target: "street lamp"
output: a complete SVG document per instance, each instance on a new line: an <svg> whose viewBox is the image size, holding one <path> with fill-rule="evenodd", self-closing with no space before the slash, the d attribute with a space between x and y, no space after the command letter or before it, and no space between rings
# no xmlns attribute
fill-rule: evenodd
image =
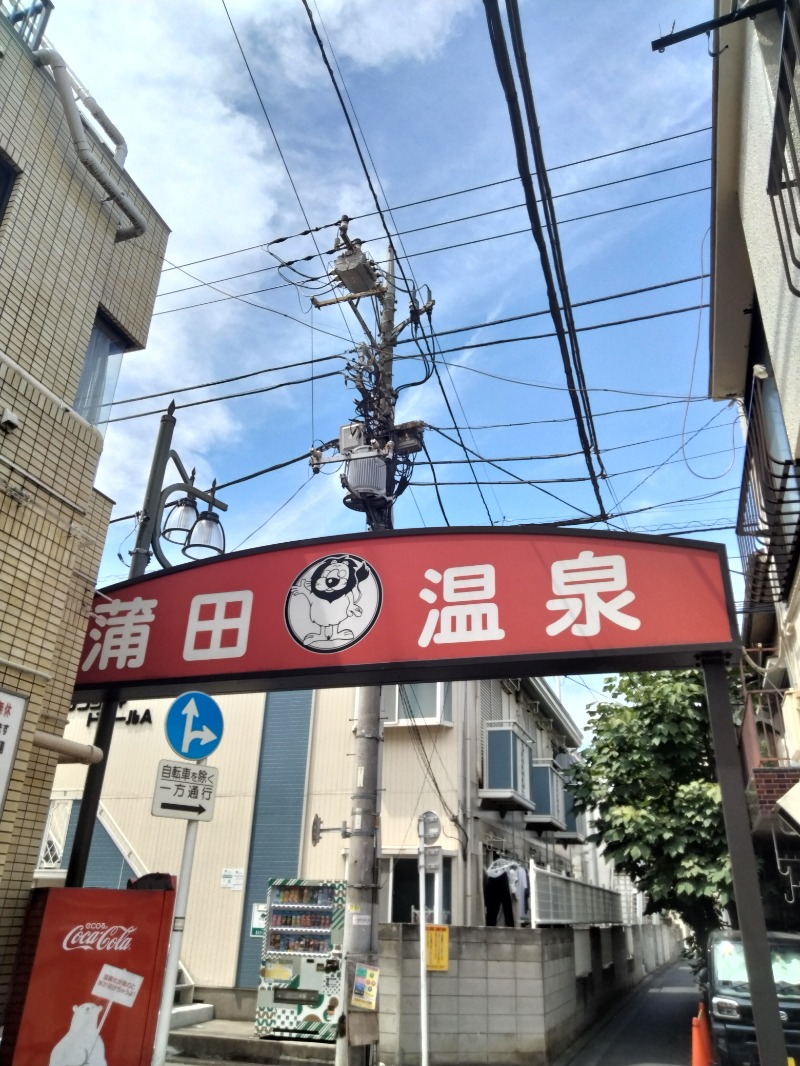
<svg viewBox="0 0 800 1066"><path fill-rule="evenodd" d="M213 509L227 511L227 505L215 496L216 481L208 492L197 489L194 485L195 470L188 474L177 453L169 448L176 422L174 415L175 405L173 400L162 417L139 521L135 546L131 552L130 578L142 577L153 554L163 568L169 569L172 565L161 549L159 542L162 536L171 543L182 545L183 554L192 559L202 559L222 554L225 550L225 537L219 516ZM182 480L163 487L167 464L171 458ZM169 498L178 492L184 494L172 505L162 523L162 517ZM198 514L197 499L205 502L208 508Z"/></svg>

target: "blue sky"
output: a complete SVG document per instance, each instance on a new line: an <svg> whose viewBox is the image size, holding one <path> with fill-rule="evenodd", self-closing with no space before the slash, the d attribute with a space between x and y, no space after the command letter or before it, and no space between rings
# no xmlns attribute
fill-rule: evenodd
<svg viewBox="0 0 800 1066"><path fill-rule="evenodd" d="M323 252L332 247L335 220L345 213L377 262L385 260L387 239L301 0L211 0L195 0L190 7L145 1L101 5L75 0L56 5L48 37L129 141L128 170L173 230L147 351L126 357L117 392L118 401L164 392L160 398L116 406L115 416L154 412L109 426L97 486L116 501L115 518L140 507L160 412L174 395L178 408L174 446L202 484L227 482L303 453L315 442L330 440L353 415L353 392L340 377L310 379L337 367L362 337L357 322L336 308L310 310L310 289L284 283L266 246L280 237L283 258L315 254L310 225ZM485 323L547 309L541 266L527 224L506 109L480 0L318 0L310 6L350 100L372 176L410 283L433 292L440 378L401 392L397 419L419 419L454 437L446 395L469 449L504 466L464 465L464 449L432 428L425 433L448 520L455 526L563 521L596 508L586 480L543 485L501 484L511 479L586 479L557 345L553 338L470 346L551 332L547 314L491 327ZM711 61L705 36L654 54L651 39L712 17L709 0L620 0L607 6L572 0L522 0L523 29L572 301L576 304L698 276L708 268ZM602 490L617 529L665 533L734 524L741 470L737 408L708 402L708 313L691 311L580 333L581 354L607 480ZM315 478L302 462L222 492L229 549L364 529L362 517L344 508L335 464ZM575 308L579 328L696 306L708 300L708 282L695 281ZM399 528L443 525L428 467L420 463L394 514ZM126 577L135 522L112 524L99 584ZM292 363L302 366L186 393L180 389ZM188 407L184 404L298 379L304 382L259 394ZM562 689L577 720L591 695L580 681ZM420 378L419 360L397 360L396 385ZM733 535L721 529L696 535L728 544L733 571L739 568ZM232 20L261 95L265 117L231 27ZM324 254L303 267L318 277L333 257ZM400 294L398 320L408 304Z"/></svg>

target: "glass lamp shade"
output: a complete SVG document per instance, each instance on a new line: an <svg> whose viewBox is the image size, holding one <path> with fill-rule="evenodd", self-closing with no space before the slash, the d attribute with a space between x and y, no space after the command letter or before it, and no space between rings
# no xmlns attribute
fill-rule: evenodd
<svg viewBox="0 0 800 1066"><path fill-rule="evenodd" d="M194 498L186 496L173 505L164 520L161 534L164 538L172 543L184 545L190 533L198 519L198 513L197 504Z"/></svg>
<svg viewBox="0 0 800 1066"><path fill-rule="evenodd" d="M201 513L192 527L182 553L191 559L202 559L221 554L225 552L225 534L218 515L209 509Z"/></svg>

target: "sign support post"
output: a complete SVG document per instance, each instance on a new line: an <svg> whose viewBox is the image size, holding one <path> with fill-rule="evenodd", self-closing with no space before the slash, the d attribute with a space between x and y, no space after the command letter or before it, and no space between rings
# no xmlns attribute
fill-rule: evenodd
<svg viewBox="0 0 800 1066"><path fill-rule="evenodd" d="M189 891L198 827L198 820L187 820L181 864L178 879L172 927L155 1038L152 1066L164 1066L167 1050L177 979Z"/></svg>
<svg viewBox="0 0 800 1066"><path fill-rule="evenodd" d="M81 799L74 838L64 887L69 888L83 887L88 861L93 832L97 816L119 703L119 691L115 688L109 688L105 690L93 742L103 753L102 760L88 767L85 785Z"/></svg>
<svg viewBox="0 0 800 1066"><path fill-rule="evenodd" d="M764 1066L785 1066L788 1059L773 975L765 920L752 841L750 823L742 780L742 772L733 720L726 670L721 656L702 656L700 661L703 669L717 774L720 785L723 811L738 917L749 980L760 1062Z"/></svg>

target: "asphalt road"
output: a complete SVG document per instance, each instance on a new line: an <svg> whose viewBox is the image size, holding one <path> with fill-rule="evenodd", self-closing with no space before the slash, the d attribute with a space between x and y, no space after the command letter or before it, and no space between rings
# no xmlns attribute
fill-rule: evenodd
<svg viewBox="0 0 800 1066"><path fill-rule="evenodd" d="M691 1018L696 1015L700 996L689 967L684 961L663 968L640 984L620 1009L606 1022L594 1027L584 1039L558 1060L557 1066L691 1066Z"/></svg>

